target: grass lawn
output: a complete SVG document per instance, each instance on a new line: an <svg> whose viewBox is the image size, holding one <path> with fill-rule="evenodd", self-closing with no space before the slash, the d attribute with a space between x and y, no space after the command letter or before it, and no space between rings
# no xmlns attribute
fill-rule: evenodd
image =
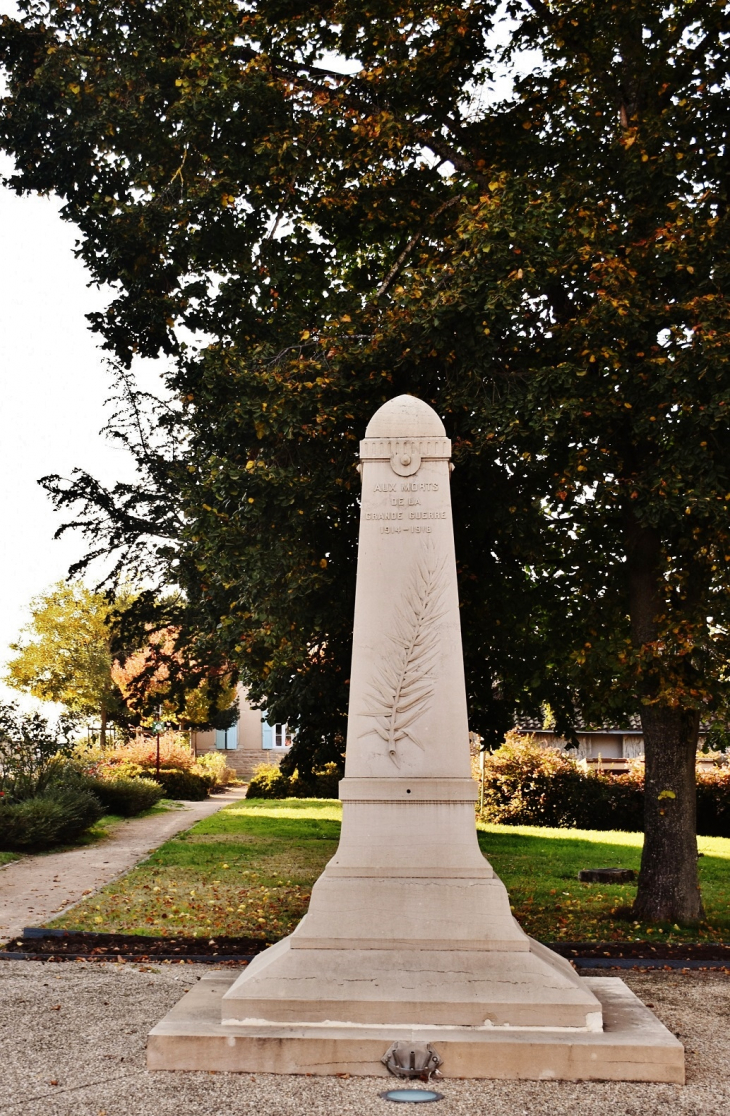
<svg viewBox="0 0 730 1116"><path fill-rule="evenodd" d="M52 923L61 928L165 935L211 935L256 936L272 941L292 931L306 910L312 886L337 847L342 809L337 801L292 799L283 801L253 800L233 804L162 845L147 861ZM515 914L527 932L542 940L625 940L629 938L675 941L730 940L730 839L699 838L700 869L707 919L697 930L632 923L613 917L611 911L632 901L635 885L580 884L576 877L581 867L639 867L642 834L478 825L479 843L509 890Z"/></svg>
<svg viewBox="0 0 730 1116"><path fill-rule="evenodd" d="M577 878L579 869L605 867L639 868L644 834L636 833L501 826L478 823L479 845L507 887L516 918L529 934L543 941L651 939L670 941L730 941L730 839L698 837L700 879L707 919L699 928L680 928L669 923L650 924L626 921L612 916L614 909L631 905L637 885L582 884Z"/></svg>
<svg viewBox="0 0 730 1116"><path fill-rule="evenodd" d="M8 852L4 852L0 851L0 867L17 859L18 859L18 855L14 853Z"/></svg>

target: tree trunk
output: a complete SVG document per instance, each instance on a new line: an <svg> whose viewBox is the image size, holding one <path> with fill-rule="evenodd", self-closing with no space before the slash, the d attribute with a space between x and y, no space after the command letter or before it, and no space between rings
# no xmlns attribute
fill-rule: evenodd
<svg viewBox="0 0 730 1116"><path fill-rule="evenodd" d="M696 815L696 790L695 769L699 714L656 705L644 706L642 714L646 761L645 796L645 835L637 895L633 907L634 915L642 920L696 923L703 915L697 868Z"/></svg>
<svg viewBox="0 0 730 1116"><path fill-rule="evenodd" d="M102 703L100 711L100 736L99 740L101 748L104 748L106 744L107 720L107 711L105 703Z"/></svg>
<svg viewBox="0 0 730 1116"><path fill-rule="evenodd" d="M653 702L650 681L641 715L645 746L645 835L634 914L643 920L668 920L688 923L697 922L703 914L697 873L696 816L696 752L699 722L699 713ZM625 518L625 538L632 638L635 648L641 648L658 640L660 618L666 607L660 588L662 569L661 537L654 528L639 524L630 509Z"/></svg>

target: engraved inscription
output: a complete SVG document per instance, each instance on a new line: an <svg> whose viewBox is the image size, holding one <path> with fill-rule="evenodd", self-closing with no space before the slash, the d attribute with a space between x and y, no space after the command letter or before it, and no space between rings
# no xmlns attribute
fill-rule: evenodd
<svg viewBox="0 0 730 1116"><path fill-rule="evenodd" d="M433 670L439 646L436 623L443 614L442 600L445 584L445 560L439 561L433 549L428 548L414 571L413 579L394 615L394 623L384 657L377 668L367 696L367 706L362 715L374 719L374 727L365 736L375 733L384 741L393 762L399 767L398 744L407 738L423 750L413 725L427 711L434 693Z"/></svg>
<svg viewBox="0 0 730 1116"><path fill-rule="evenodd" d="M380 527L380 534L419 534L432 533L432 527L429 525L421 525L395 524L391 526L385 525Z"/></svg>

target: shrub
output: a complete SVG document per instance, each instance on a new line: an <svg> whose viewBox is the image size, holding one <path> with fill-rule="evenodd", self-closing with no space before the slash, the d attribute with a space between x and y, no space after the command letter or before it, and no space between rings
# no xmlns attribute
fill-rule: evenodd
<svg viewBox="0 0 730 1116"><path fill-rule="evenodd" d="M698 833L704 836L730 837L730 771L725 769L698 775L697 784L697 825Z"/></svg>
<svg viewBox="0 0 730 1116"><path fill-rule="evenodd" d="M531 825L639 832L643 830L644 776L642 764L634 764L628 774L600 773L588 770L573 758L540 745L531 737L510 732L501 748L485 757L484 818L489 821L509 825ZM697 833L706 836L730 836L730 771L697 775Z"/></svg>
<svg viewBox="0 0 730 1116"><path fill-rule="evenodd" d="M222 786L226 786L237 778L237 774L235 770L227 766L225 756L219 751L205 753L198 757L195 766L195 771L199 768L214 775L215 777L215 785Z"/></svg>
<svg viewBox="0 0 730 1116"><path fill-rule="evenodd" d="M166 797L199 801L207 798L210 787L214 785L215 779L206 773L170 768L172 769L161 769L159 773L149 772L149 776L163 787Z"/></svg>
<svg viewBox="0 0 730 1116"><path fill-rule="evenodd" d="M131 741L104 753L103 760L98 767L98 772L110 776L115 768L122 767L136 766L148 773L157 767L157 749L155 736L141 735ZM195 758L183 733L169 731L160 735L160 768L187 771L194 767Z"/></svg>
<svg viewBox="0 0 730 1116"><path fill-rule="evenodd" d="M246 798L262 798L267 799L292 797L291 784L290 778L282 773L277 765L271 764L260 764L255 769L247 790Z"/></svg>
<svg viewBox="0 0 730 1116"><path fill-rule="evenodd" d="M160 783L145 777L136 777L120 776L112 779L90 778L85 783L100 801L106 812L127 817L135 816L155 806L166 793Z"/></svg>
<svg viewBox="0 0 730 1116"><path fill-rule="evenodd" d="M255 770L246 794L246 798L274 798L278 799L290 797L309 798L338 798L338 786L341 775L336 763L329 763L315 772L312 778L305 780L301 778L297 770L290 777L282 773L277 765L269 764L261 764Z"/></svg>
<svg viewBox="0 0 730 1116"><path fill-rule="evenodd" d="M44 793L53 781L57 779L75 748L72 737L75 726L74 718L63 714L54 727L39 713L21 713L16 703L0 703L0 791L17 801Z"/></svg>
<svg viewBox="0 0 730 1116"><path fill-rule="evenodd" d="M0 849L7 851L38 851L73 841L99 820L105 811L98 798L89 790L77 785L51 787L41 795L19 801L0 804Z"/></svg>
<svg viewBox="0 0 730 1116"><path fill-rule="evenodd" d="M502 748L486 756L484 762L484 815L488 820L502 824L568 827L579 825L577 818L584 813L585 776L574 759L556 751L542 747L532 737L509 733Z"/></svg>

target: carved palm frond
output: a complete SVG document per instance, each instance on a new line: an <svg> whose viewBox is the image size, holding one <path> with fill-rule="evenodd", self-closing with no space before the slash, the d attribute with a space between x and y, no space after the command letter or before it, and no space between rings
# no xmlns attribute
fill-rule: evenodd
<svg viewBox="0 0 730 1116"><path fill-rule="evenodd" d="M415 568L412 581L394 615L394 623L382 661L377 668L366 698L368 707L362 714L375 720L373 730L387 744L389 755L398 765L398 745L405 737L423 749L413 726L426 710L434 693L433 668L439 649L436 622L443 613L442 601L445 582L444 563L429 549Z"/></svg>

